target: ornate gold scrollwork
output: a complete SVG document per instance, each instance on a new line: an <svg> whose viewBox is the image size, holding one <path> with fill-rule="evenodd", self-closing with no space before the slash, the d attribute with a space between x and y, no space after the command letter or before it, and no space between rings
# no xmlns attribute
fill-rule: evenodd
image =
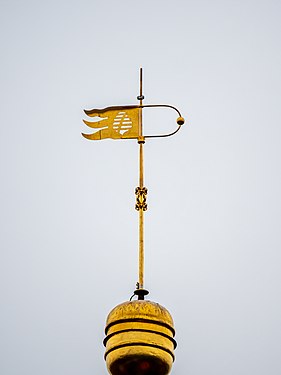
<svg viewBox="0 0 281 375"><path fill-rule="evenodd" d="M141 210L145 211L147 210L147 206L146 199L147 191L148 191L146 187L141 188L139 187L138 186L135 190L136 199L136 203L135 208L137 211Z"/></svg>

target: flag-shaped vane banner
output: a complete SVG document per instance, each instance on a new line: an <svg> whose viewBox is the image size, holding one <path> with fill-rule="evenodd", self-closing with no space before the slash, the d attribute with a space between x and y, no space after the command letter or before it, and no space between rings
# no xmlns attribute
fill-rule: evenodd
<svg viewBox="0 0 281 375"><path fill-rule="evenodd" d="M83 110L88 116L93 118L96 121L90 121L82 120L86 125L96 130L93 134L87 134L81 133L84 137L90 140L99 140L107 138L116 139L134 139L138 138L139 134L139 125L140 107L132 105L130 106L114 106L101 109Z"/></svg>

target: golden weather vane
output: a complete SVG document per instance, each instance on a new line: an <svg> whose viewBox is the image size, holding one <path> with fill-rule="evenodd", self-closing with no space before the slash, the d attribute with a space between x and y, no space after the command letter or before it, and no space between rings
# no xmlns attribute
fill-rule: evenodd
<svg viewBox="0 0 281 375"><path fill-rule="evenodd" d="M134 294L138 295L138 299L144 299L144 295L149 294L144 288L144 213L147 209L146 197L147 195L147 189L144 185L144 178L143 147L146 138L152 138L167 137L175 134L184 123L184 119L178 109L173 106L161 104L143 105L144 96L143 95L143 85L142 68L140 68L140 92L137 98L139 101L139 105L112 106L101 109L84 110L85 114L91 117L92 121L82 120L86 125L95 130L95 132L91 134L82 133L83 137L90 140L100 140L108 138L115 139L137 139L139 144L139 186L135 189L136 199L136 203L135 207L139 214L139 279L137 284L137 288ZM152 108L155 107L166 107L176 111L178 115L177 122L178 127L174 132L166 134L152 135L143 135L142 112L144 108Z"/></svg>
<svg viewBox="0 0 281 375"><path fill-rule="evenodd" d="M146 138L168 137L176 133L184 123L184 119L177 108L170 105L143 105L142 74L142 68L140 68L140 92L137 97L139 105L114 106L101 109L84 110L87 116L91 117L91 121L83 120L86 125L95 130L92 134L82 133L83 137L92 140L101 140L106 138L127 140L136 139L139 145L139 186L135 189L136 201L135 207L139 214L139 267L137 287L134 293L139 299L127 301L115 307L108 315L106 324L104 344L106 348L105 357L108 370L113 375L168 375L175 357L173 352L177 345L174 339L175 331L172 316L164 307L152 301L144 300L144 296L149 293L144 288L144 213L147 209L146 197L147 189L144 185L144 164L143 160L144 146ZM174 132L168 134L148 135L143 135L142 113L143 109L151 107L167 107L177 112L178 116L177 121L178 126Z"/></svg>

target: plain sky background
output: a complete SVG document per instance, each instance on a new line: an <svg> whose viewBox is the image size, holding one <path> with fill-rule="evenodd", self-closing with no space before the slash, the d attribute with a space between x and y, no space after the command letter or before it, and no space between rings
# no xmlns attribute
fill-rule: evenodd
<svg viewBox="0 0 281 375"><path fill-rule="evenodd" d="M181 132L171 138L147 141L145 148L145 183L149 191L146 219L146 286L150 291L150 299L165 306L174 316L178 345L172 375L276 375L281 373L280 223L281 215L280 185L281 93L281 2L277 0L153 1L26 1L0 0L0 36L1 42L0 105L1 201L0 220L1 246L0 375L106 375L103 344L105 319L111 308L131 297L137 278L138 217L134 207L135 201L134 190L138 183L138 148L135 141L87 141L79 134L89 130L82 122L83 109L102 108L111 105L135 104L138 93L139 66L143 65L145 104L165 103L177 106L187 121ZM177 115L164 110L146 111L145 124L147 132L174 130Z"/></svg>

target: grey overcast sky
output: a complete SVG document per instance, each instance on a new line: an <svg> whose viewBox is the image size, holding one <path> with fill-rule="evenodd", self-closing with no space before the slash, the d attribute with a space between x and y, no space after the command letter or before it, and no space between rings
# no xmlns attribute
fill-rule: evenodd
<svg viewBox="0 0 281 375"><path fill-rule="evenodd" d="M79 134L88 130L82 122L84 108L101 108L111 105L134 104L138 93L138 68L143 65L145 103L165 103L175 105L181 110L187 121L181 132L172 138L148 141L145 146L145 184L149 190L146 220L146 286L150 291L150 299L164 305L174 316L178 345L172 375L276 375L281 373L280 229L281 93L281 21L281 2L277 0L95 1L58 1L0 0L0 37L1 41L0 98L1 207L0 216L1 250L0 375L106 375L102 344L106 315L116 305L130 298L137 279L137 214L134 208L134 190L137 185L138 148L135 141L87 141ZM174 129L176 117L166 110L146 113L145 124L147 131Z"/></svg>

